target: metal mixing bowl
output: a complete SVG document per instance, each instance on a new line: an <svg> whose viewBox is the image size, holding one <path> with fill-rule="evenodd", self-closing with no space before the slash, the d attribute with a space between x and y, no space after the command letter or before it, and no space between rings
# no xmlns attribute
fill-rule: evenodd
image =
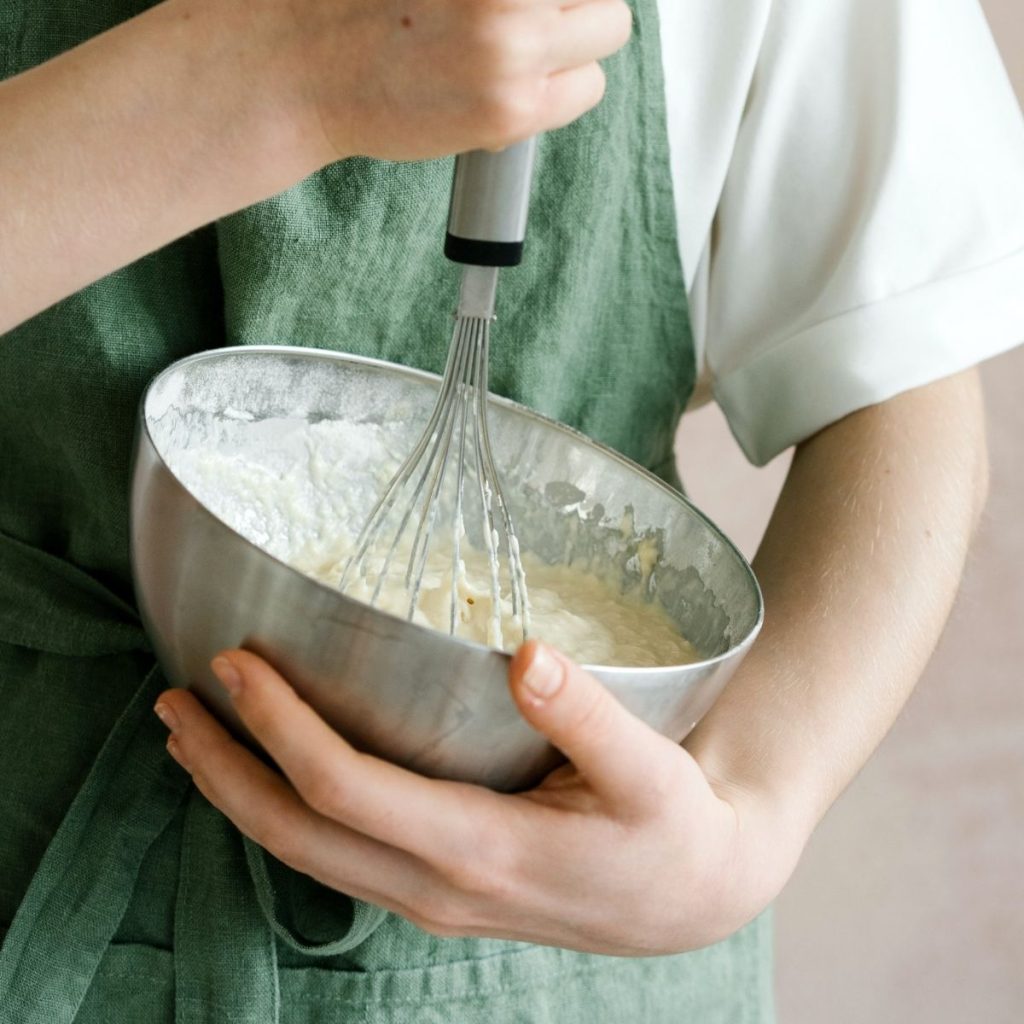
<svg viewBox="0 0 1024 1024"><path fill-rule="evenodd" d="M357 746L431 776L478 782L497 789L512 790L533 784L559 761L559 755L520 718L507 690L508 654L429 630L350 599L273 557L204 506L169 468L176 450L222 443L225 423L269 450L297 422L391 423L412 441L424 424L438 388L438 377L388 363L316 350L281 347L244 347L210 351L178 361L153 380L141 403L131 493L131 553L135 585L144 622L165 673L174 684L193 688L222 720L250 742L208 663L220 649L241 646L264 655L331 724ZM681 495L616 452L508 400L490 398L491 438L522 545L550 563L566 560L611 565L627 589L646 584L651 600L659 601L703 657L698 663L660 668L587 667L633 712L673 739L682 739L709 708L757 635L763 616L761 594L749 565L725 536ZM654 549L658 559L649 579L640 562Z"/></svg>

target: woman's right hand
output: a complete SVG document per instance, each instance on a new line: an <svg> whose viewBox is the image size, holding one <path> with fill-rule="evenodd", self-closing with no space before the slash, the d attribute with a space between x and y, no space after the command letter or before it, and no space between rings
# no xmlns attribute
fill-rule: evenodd
<svg viewBox="0 0 1024 1024"><path fill-rule="evenodd" d="M601 100L605 78L596 61L621 47L630 35L631 12L623 0L167 0L28 71L0 82L0 239L0 334L76 290L205 224L285 190L328 163L358 155L394 160L426 159L478 148L499 149L530 135L569 123Z"/></svg>
<svg viewBox="0 0 1024 1024"><path fill-rule="evenodd" d="M293 100L303 137L317 153L317 164L357 155L396 160L425 159L476 148L500 148L531 135L569 123L598 103L604 92L604 75L597 62L622 47L631 35L632 13L624 0L265 0L260 9L267 59L262 64Z"/></svg>

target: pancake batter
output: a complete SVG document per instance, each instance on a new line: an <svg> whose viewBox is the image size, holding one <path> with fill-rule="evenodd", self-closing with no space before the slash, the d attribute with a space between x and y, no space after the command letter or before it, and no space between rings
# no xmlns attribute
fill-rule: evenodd
<svg viewBox="0 0 1024 1024"><path fill-rule="evenodd" d="M580 664L644 667L682 664L699 660L699 654L681 635L663 608L636 595L622 594L598 576L570 565L549 565L527 552L522 558L529 588L530 634L559 648ZM513 618L507 587L503 588L500 613L501 628L496 638L492 626L492 602L487 555L463 544L462 571L457 582L459 620L456 631L458 637L513 650L521 640L521 630ZM430 553L412 621L448 633L451 596L451 566L449 554L441 550ZM403 579L407 558L397 554L376 606L404 618L408 611L408 595ZM323 583L337 585L352 547L347 543L324 560L297 559L295 566ZM346 588L348 595L368 602L375 587L382 558L378 557L365 578L354 578Z"/></svg>
<svg viewBox="0 0 1024 1024"><path fill-rule="evenodd" d="M255 426L238 416L224 446L181 449L170 458L172 470L207 507L253 543L322 583L338 586L371 499L389 477L397 456L393 439L379 426L325 421L275 429L271 420ZM599 576L575 566L551 565L524 551L530 607L529 635L550 642L577 662L593 665L645 667L691 663L700 657L660 605L633 593L624 594ZM458 637L512 651L522 641L521 625L513 618L508 586L503 586L500 614L494 617L487 555L463 541L457 590L459 612ZM412 621L448 633L451 596L451 553L442 546L431 547ZM395 555L375 606L403 618L407 616L409 597L403 579L409 556L400 550ZM372 552L365 576L354 573L344 589L350 597L370 602L384 558L384 550ZM644 561L645 579L654 567L649 557Z"/></svg>

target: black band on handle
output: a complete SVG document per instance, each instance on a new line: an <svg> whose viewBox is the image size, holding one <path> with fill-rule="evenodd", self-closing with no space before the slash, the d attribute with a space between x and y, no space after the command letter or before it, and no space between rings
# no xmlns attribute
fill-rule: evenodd
<svg viewBox="0 0 1024 1024"><path fill-rule="evenodd" d="M522 258L524 242L498 242L463 238L446 232L444 254L448 259L463 264L492 267L505 267L518 265Z"/></svg>

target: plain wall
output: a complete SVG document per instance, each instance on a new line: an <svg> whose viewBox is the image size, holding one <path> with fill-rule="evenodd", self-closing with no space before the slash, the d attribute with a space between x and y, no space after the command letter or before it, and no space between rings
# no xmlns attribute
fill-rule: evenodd
<svg viewBox="0 0 1024 1024"><path fill-rule="evenodd" d="M1018 350L984 365L992 465L991 497L952 618L930 666L891 734L817 830L795 875L777 904L777 987L780 1024L1020 1024L1024 1019L1024 468L1024 350ZM760 472L745 464L716 408L686 416L680 435L680 463L690 495L750 554L755 550L789 461L785 456ZM990 0L984 5L1019 92L1024 97L1024 0Z"/></svg>

